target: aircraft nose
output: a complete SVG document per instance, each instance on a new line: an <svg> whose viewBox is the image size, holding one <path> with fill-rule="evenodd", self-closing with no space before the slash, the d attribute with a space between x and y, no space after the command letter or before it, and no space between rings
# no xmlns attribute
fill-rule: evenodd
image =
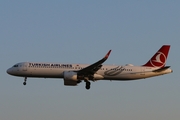
<svg viewBox="0 0 180 120"><path fill-rule="evenodd" d="M6 70L8 71L5 71L9 74L12 74L12 71L10 67L9 69Z"/></svg>

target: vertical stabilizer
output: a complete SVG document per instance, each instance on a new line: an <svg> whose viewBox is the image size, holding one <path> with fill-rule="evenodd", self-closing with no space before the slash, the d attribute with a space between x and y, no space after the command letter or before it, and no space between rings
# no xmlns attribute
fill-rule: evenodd
<svg viewBox="0 0 180 120"><path fill-rule="evenodd" d="M163 45L154 55L147 63L142 66L153 67L161 67L161 68L165 66L169 51L170 47L170 45Z"/></svg>

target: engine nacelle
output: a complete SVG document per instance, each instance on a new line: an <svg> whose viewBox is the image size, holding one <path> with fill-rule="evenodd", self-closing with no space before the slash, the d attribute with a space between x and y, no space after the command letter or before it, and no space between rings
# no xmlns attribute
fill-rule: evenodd
<svg viewBox="0 0 180 120"><path fill-rule="evenodd" d="M85 80L85 77L83 76L78 76L76 72L70 71L64 71L63 75L64 77L64 85L75 86L79 83L80 80ZM100 80L104 78L103 76L98 74L94 74L93 76L87 76L89 80Z"/></svg>
<svg viewBox="0 0 180 120"><path fill-rule="evenodd" d="M77 73L72 71L64 71L63 75L64 77L64 85L75 86L77 85L77 81L78 81L77 77Z"/></svg>

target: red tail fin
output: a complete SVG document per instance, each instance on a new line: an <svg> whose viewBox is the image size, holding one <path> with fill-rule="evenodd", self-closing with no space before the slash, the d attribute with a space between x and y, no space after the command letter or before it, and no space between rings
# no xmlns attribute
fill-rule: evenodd
<svg viewBox="0 0 180 120"><path fill-rule="evenodd" d="M155 55L144 65L142 66L155 67L164 67L166 63L166 59L167 59L170 47L170 45L164 45L155 53L157 54L153 54Z"/></svg>

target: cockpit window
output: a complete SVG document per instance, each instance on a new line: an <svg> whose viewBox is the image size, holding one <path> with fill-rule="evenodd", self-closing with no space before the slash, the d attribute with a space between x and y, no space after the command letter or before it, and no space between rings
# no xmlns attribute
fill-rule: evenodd
<svg viewBox="0 0 180 120"><path fill-rule="evenodd" d="M18 67L18 65L14 65L13 67Z"/></svg>

